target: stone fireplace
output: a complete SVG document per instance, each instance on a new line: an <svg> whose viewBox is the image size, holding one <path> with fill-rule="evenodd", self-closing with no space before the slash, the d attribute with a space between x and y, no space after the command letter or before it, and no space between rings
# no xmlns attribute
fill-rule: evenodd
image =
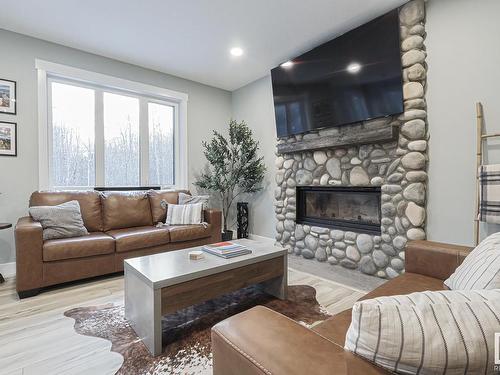
<svg viewBox="0 0 500 375"><path fill-rule="evenodd" d="M381 235L381 192L380 187L340 187L318 186L296 186L297 205L296 224L302 224L325 227L334 229L351 230L362 233L375 234Z"/></svg>
<svg viewBox="0 0 500 375"><path fill-rule="evenodd" d="M425 25L424 0L412 0L399 10L403 83L404 114L333 128L328 128L278 140L275 209L277 221L276 240L291 253L310 259L359 270L364 273L384 278L393 278L404 271L405 248L407 240L425 239L427 168L427 117L425 95L426 78Z"/></svg>

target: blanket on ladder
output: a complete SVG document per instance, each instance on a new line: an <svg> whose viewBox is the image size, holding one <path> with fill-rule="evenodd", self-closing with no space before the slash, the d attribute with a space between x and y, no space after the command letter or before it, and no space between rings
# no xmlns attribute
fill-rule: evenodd
<svg viewBox="0 0 500 375"><path fill-rule="evenodd" d="M479 195L479 215L478 219L481 221L491 223L500 224L500 164L496 164L492 165L481 165L479 168L479 182L480 186Z"/></svg>

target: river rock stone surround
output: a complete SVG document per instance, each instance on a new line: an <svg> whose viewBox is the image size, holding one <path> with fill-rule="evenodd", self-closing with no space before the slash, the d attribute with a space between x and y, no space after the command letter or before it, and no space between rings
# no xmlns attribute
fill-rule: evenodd
<svg viewBox="0 0 500 375"><path fill-rule="evenodd" d="M359 270L364 273L384 278L393 278L404 271L405 248L408 240L425 239L427 171L427 117L425 95L427 64L425 46L425 9L423 0L413 0L402 7L399 12L403 77L404 114L341 127L343 132L361 132L370 128L390 125L399 127L398 139L393 142L300 152L277 155L276 162L277 171L276 178L275 202L277 242L287 248L289 252L306 258ZM381 235L372 235L299 224L295 223L296 207L296 185L367 186L381 186ZM278 143L291 143L310 138L339 134L339 128L329 128L322 130L294 136L284 139L278 139Z"/></svg>

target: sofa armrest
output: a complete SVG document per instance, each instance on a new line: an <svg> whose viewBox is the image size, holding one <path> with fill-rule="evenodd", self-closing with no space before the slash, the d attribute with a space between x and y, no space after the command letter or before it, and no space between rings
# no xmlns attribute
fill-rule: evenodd
<svg viewBox="0 0 500 375"><path fill-rule="evenodd" d="M416 273L444 280L448 278L462 262L472 249L471 247L422 240L420 241L410 241L406 247L405 258L405 268L406 272Z"/></svg>
<svg viewBox="0 0 500 375"><path fill-rule="evenodd" d="M18 292L26 291L36 289L42 287L43 273L43 230L41 224L35 221L30 217L23 217L18 220L15 229L16 263L16 288Z"/></svg>
<svg viewBox="0 0 500 375"><path fill-rule="evenodd" d="M211 224L211 232L212 234L210 240L211 243L221 242L222 222L222 213L220 210L212 209L205 209L204 212L204 218L205 222Z"/></svg>
<svg viewBox="0 0 500 375"><path fill-rule="evenodd" d="M221 227L222 219L222 213L220 210L212 209L207 209L205 210L204 211L204 219L207 223L211 224L215 227Z"/></svg>
<svg viewBox="0 0 500 375"><path fill-rule="evenodd" d="M300 324L276 312L262 306L258 306L231 317L215 325L212 330L213 375L244 375L271 374L275 375L314 374L320 375L325 374L333 375L348 374L380 374L386 372L372 365L368 362L346 351L341 347Z"/></svg>

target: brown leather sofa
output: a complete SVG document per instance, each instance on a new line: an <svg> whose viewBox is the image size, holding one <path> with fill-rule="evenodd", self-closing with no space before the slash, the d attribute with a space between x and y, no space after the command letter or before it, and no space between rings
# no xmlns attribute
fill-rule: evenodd
<svg viewBox="0 0 500 375"><path fill-rule="evenodd" d="M212 328L212 343L214 375L240 375L271 374L275 375L312 374L318 375L325 374L334 375L349 374L356 375L387 374L387 371L343 349L346 333L351 321L351 310L344 311L309 329L286 317L262 306L258 306L220 322ZM367 299L382 296L404 294L427 290L435 291L446 289L442 282L456 269L472 248L426 241L413 241L408 244L406 251L406 273L387 282L362 298Z"/></svg>
<svg viewBox="0 0 500 375"><path fill-rule="evenodd" d="M129 258L217 242L221 240L221 212L217 210L204 210L204 217L208 225L173 226L157 228L156 223L165 221L166 210L160 205L162 200L174 204L178 202L178 191L152 191L146 192L120 192L100 193L95 191L35 192L31 195L29 206L56 205L75 199L79 202L84 223L89 232L89 236L43 241L41 224L32 220L30 216L19 219L15 229L16 249L16 286L18 294L22 298L37 294L41 288L61 283L123 271L123 260Z"/></svg>

